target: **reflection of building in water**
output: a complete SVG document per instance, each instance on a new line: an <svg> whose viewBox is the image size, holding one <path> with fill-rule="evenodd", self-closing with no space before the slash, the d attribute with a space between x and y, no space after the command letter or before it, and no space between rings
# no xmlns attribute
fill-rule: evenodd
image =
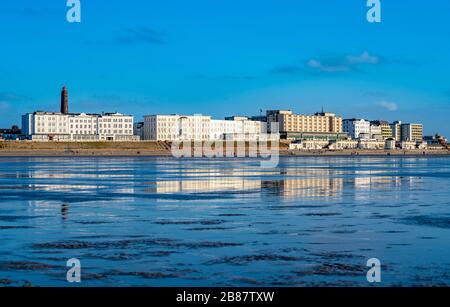
<svg viewBox="0 0 450 307"><path fill-rule="evenodd" d="M292 178L285 179L269 180L242 178L230 178L203 180L190 180L158 181L151 184L150 188L146 189L146 192L151 193L165 194L174 193L196 193L238 191L254 191L288 198L297 197L334 197L340 195L343 188L343 178L327 176L322 176L318 177Z"/></svg>
<svg viewBox="0 0 450 307"><path fill-rule="evenodd" d="M27 190L36 193L28 202L29 209L36 213L50 214L58 215L68 211L68 203L98 202L117 203L134 200L135 186L135 172L130 172L125 174L122 169L114 165L109 166L95 161L87 163L81 162L76 164L54 163L49 163L50 160L43 159L40 163L46 163L45 167L31 168L26 172L26 177L30 183L23 188ZM65 207L61 207L61 202L64 202Z"/></svg>
<svg viewBox="0 0 450 307"><path fill-rule="evenodd" d="M201 168L199 169L190 169L184 170L180 176L186 176L185 179L170 180L170 179L148 183L149 187L145 192L166 194L173 193L189 193L237 191L252 191L284 197L290 198L295 197L334 197L340 195L343 188L343 179L336 170L328 169L300 169L294 168L278 169L271 171L265 171L249 169L230 169L208 168ZM266 179L276 175L277 179ZM199 179L187 178L194 177ZM206 177L211 179L202 179Z"/></svg>
<svg viewBox="0 0 450 307"><path fill-rule="evenodd" d="M420 178L407 176L403 177L397 176L366 176L362 177L354 177L354 186L355 190L366 190L370 189L375 190L390 190L402 187L403 189L407 188L411 188L415 186L419 186L422 181Z"/></svg>
<svg viewBox="0 0 450 307"><path fill-rule="evenodd" d="M391 190L419 185L422 182L414 177L386 176L386 169L353 169L346 167L336 167L332 168L319 166L303 167L289 167L279 168L269 171L262 171L257 169L245 167L228 168L206 167L194 168L186 165L177 171L174 178L173 165L169 168L173 171L161 170L161 175L156 181L148 183L146 192L166 194L173 193L193 193L251 191L257 193L261 193L261 197L272 195L287 198L315 197L320 198L341 198L344 194L351 197L368 198L367 190ZM391 166L397 167L396 163Z"/></svg>
<svg viewBox="0 0 450 307"><path fill-rule="evenodd" d="M262 189L266 191L286 198L299 197L335 197L341 194L343 187L343 178L323 177L317 178L288 179L275 181L262 181Z"/></svg>
<svg viewBox="0 0 450 307"><path fill-rule="evenodd" d="M238 179L234 178L227 178L223 179L199 180L186 180L164 181L158 181L150 188L145 192L163 194L176 193L180 193L184 192L189 193L203 192L236 191L260 189L261 185L261 180L252 180L241 178Z"/></svg>
<svg viewBox="0 0 450 307"><path fill-rule="evenodd" d="M386 194L400 190L413 190L419 188L423 182L422 178L413 176L385 176L373 174L367 174L362 171L360 175L358 171L355 172L355 177L347 179L345 182L345 189L354 193L354 198L358 200L368 200L371 198L369 193L373 191L374 192L385 191Z"/></svg>

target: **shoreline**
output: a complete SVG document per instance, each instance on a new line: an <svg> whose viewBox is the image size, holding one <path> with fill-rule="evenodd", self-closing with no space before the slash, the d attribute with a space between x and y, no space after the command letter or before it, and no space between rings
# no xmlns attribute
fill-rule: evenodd
<svg viewBox="0 0 450 307"><path fill-rule="evenodd" d="M44 150L0 150L0 157L166 157L172 157L171 151L162 151L158 150L146 151L122 150L82 150L74 151ZM399 150L394 151L376 150L355 150L353 151L316 151L312 152L304 151L280 151L279 157L366 157L450 157L450 151L444 150L422 151L413 151L409 150L405 151ZM188 158L195 158L193 157L185 157Z"/></svg>
<svg viewBox="0 0 450 307"><path fill-rule="evenodd" d="M169 143L154 141L128 142L82 142L78 143L72 142L13 142L0 142L0 157L140 157L172 157L171 149ZM387 157L391 156L396 157L406 156L411 157L443 157L450 156L450 150L445 149L437 150L387 150L383 149L379 150L358 149L340 150L289 150L287 143L281 142L279 146L279 156L284 157L317 157L332 156L337 157L341 156L350 157L373 156L379 157L383 156Z"/></svg>

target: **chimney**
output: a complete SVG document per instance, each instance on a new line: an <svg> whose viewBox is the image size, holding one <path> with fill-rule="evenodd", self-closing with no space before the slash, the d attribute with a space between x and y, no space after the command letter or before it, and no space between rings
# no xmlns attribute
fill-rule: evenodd
<svg viewBox="0 0 450 307"><path fill-rule="evenodd" d="M61 113L63 114L67 114L69 113L68 106L68 92L66 86L64 86L61 93Z"/></svg>

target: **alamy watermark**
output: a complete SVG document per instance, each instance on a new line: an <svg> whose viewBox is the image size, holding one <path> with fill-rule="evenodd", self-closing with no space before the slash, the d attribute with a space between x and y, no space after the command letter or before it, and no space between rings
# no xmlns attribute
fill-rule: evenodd
<svg viewBox="0 0 450 307"><path fill-rule="evenodd" d="M381 278L381 261L377 258L372 258L368 260L366 265L370 268L366 274L367 281L370 283L381 283L382 279ZM66 278L69 283L81 283L81 261L76 258L72 258L67 261L66 266L70 268L66 274Z"/></svg>
<svg viewBox="0 0 450 307"><path fill-rule="evenodd" d="M368 271L366 276L369 283L381 283L381 261L376 258L372 258L367 261L367 267L370 267L369 271Z"/></svg>
<svg viewBox="0 0 450 307"><path fill-rule="evenodd" d="M81 281L81 264L80 260L76 258L72 258L67 261L66 266L71 268L67 271L66 278L69 283L80 283Z"/></svg>
<svg viewBox="0 0 450 307"><path fill-rule="evenodd" d="M81 23L81 4L80 0L67 0L66 6L69 8L66 15L66 18L69 23Z"/></svg>
<svg viewBox="0 0 450 307"><path fill-rule="evenodd" d="M381 23L381 0L367 0L367 7L369 7L370 8L367 13L367 21L370 23Z"/></svg>
<svg viewBox="0 0 450 307"><path fill-rule="evenodd" d="M280 140L280 136L278 130L278 123L271 124L271 132L255 133L232 133L224 134L219 138L208 140L196 140L203 138L192 136L196 133L202 134L201 128L197 129L191 127L187 132L181 127L175 126L169 129L171 134L177 136L171 143L171 152L174 158L249 158L258 159L261 168L276 168L279 163L280 150L279 146Z"/></svg>
<svg viewBox="0 0 450 307"><path fill-rule="evenodd" d="M66 5L69 8L66 15L66 18L69 23L81 23L81 0L67 0ZM366 16L369 23L381 23L382 18L381 17L381 0L367 0L367 6L369 9Z"/></svg>

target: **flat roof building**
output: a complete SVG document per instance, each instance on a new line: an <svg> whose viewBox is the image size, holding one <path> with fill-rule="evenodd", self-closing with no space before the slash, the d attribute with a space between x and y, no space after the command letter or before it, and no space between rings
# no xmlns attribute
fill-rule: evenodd
<svg viewBox="0 0 450 307"><path fill-rule="evenodd" d="M22 116L22 126L23 134L29 139L36 141L130 141L138 139L133 136L133 116L116 113L92 114L81 113L77 114L73 113L67 114L52 112L36 112L26 114Z"/></svg>
<svg viewBox="0 0 450 307"><path fill-rule="evenodd" d="M172 141L195 140L199 141L222 140L229 138L234 140L245 139L245 140L258 139L262 132L264 124L258 121L250 121L247 117L237 116L229 117L224 120L214 120L211 116L197 115L149 115L144 117L144 140Z"/></svg>
<svg viewBox="0 0 450 307"><path fill-rule="evenodd" d="M375 120L370 122L371 124L371 126L379 126L381 129L381 135L384 140L386 140L393 137L392 129L391 126L388 121L380 120Z"/></svg>
<svg viewBox="0 0 450 307"><path fill-rule="evenodd" d="M401 140L407 142L419 142L423 141L423 124L409 123L407 124L402 124L401 127Z"/></svg>
<svg viewBox="0 0 450 307"><path fill-rule="evenodd" d="M69 113L69 101L67 88L64 86L61 93L61 112L47 112L39 111L22 115L22 133L29 139L35 141L130 141L138 139L133 136L133 116L116 113L91 114L87 113Z"/></svg>
<svg viewBox="0 0 450 307"><path fill-rule="evenodd" d="M358 119L354 118L352 119L345 119L343 122L343 130L353 139L358 139L362 138L363 135L366 136L368 135L370 139L371 131L371 125L369 121L362 119Z"/></svg>
<svg viewBox="0 0 450 307"><path fill-rule="evenodd" d="M267 130L271 132L273 124L278 124L278 129L280 133L329 133L334 134L343 132L342 122L342 118L337 116L333 113L320 112L313 115L305 115L295 114L289 110L269 110L266 115L267 119Z"/></svg>

